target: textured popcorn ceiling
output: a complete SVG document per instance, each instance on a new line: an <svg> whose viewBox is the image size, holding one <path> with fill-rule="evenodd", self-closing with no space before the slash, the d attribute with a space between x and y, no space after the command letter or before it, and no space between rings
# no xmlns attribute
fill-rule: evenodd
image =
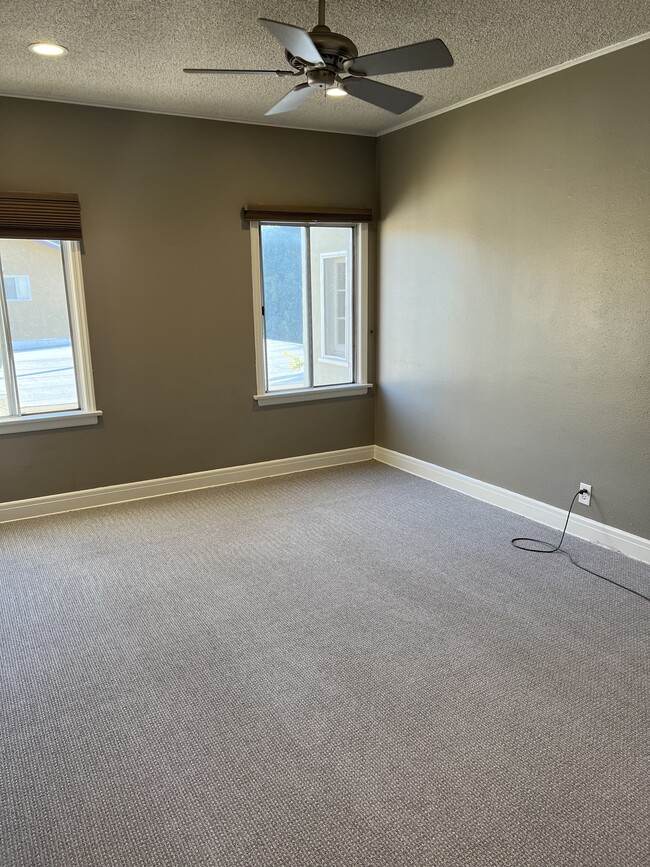
<svg viewBox="0 0 650 867"><path fill-rule="evenodd" d="M331 29L349 36L364 54L437 36L445 40L457 63L452 69L385 76L379 79L424 94L423 102L400 118L354 99L328 100L320 92L296 112L265 119L264 112L296 82L274 78L186 76L182 66L215 66L249 68L286 68L282 49L255 19L261 16L311 28L317 21L317 0L220 0L47 0L3 0L0 36L0 93L243 121L266 122L276 125L373 134L545 69L646 32L650 28L647 2L636 0L492 0L456 0L452 3L400 0L348 2L333 0L327 4L327 22ZM27 51L28 43L39 40L57 41L69 48L69 55L60 59L40 58Z"/></svg>

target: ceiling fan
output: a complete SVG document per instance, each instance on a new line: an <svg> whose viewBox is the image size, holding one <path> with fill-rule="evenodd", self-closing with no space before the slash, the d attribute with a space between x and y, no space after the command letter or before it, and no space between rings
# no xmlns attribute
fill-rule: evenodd
<svg viewBox="0 0 650 867"><path fill-rule="evenodd" d="M353 42L346 36L332 32L325 24L325 0L319 0L318 24L309 32L295 26L262 18L257 20L284 46L286 58L293 70L257 70L184 68L185 73L198 74L275 75L281 77L295 77L306 76L306 81L297 85L267 111L266 116L297 110L316 90L324 90L328 96L343 96L347 94L396 114L401 114L416 105L423 97L419 94L374 81L368 76L451 67L455 63L443 40L435 39L361 56Z"/></svg>

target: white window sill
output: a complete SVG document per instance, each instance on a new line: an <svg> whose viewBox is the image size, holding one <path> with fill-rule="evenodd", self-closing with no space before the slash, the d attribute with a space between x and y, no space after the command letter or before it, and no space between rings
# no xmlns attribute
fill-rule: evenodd
<svg viewBox="0 0 650 867"><path fill-rule="evenodd" d="M97 424L102 411L68 411L66 412L37 414L19 417L0 418L0 435L32 431L80 426Z"/></svg>
<svg viewBox="0 0 650 867"><path fill-rule="evenodd" d="M373 384L366 384L353 383L347 385L323 386L306 389L298 389L283 391L277 391L255 395L254 399L261 405L269 405L311 401L315 400L357 396L365 395Z"/></svg>

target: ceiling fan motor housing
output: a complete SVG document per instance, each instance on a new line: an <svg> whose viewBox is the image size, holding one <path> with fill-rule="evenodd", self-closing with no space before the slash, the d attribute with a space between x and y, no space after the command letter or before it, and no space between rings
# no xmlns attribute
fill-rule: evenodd
<svg viewBox="0 0 650 867"><path fill-rule="evenodd" d="M345 62L358 57L358 50L355 44L344 35L332 32L326 25L316 25L309 34L325 63L325 68L335 74L343 70ZM305 63L302 59L293 55L287 51L286 56L289 63L292 67L301 71L306 71L310 69L310 65ZM324 85L312 83L308 74L308 82L315 87L329 87L333 80ZM324 67L316 67L315 71Z"/></svg>

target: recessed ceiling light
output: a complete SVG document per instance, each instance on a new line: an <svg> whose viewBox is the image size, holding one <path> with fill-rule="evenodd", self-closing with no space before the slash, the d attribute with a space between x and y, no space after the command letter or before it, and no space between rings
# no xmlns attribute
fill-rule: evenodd
<svg viewBox="0 0 650 867"><path fill-rule="evenodd" d="M333 86L326 89L326 95L329 97L343 97L348 95L346 91L338 84Z"/></svg>
<svg viewBox="0 0 650 867"><path fill-rule="evenodd" d="M64 55L68 53L68 49L56 43L44 42L36 42L29 45L28 47L30 51L36 54L44 56L55 57Z"/></svg>

